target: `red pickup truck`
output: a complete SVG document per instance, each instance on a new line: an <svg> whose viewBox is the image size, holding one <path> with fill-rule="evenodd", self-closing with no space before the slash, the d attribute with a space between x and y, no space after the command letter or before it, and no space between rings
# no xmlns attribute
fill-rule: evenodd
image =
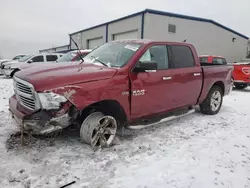
<svg viewBox="0 0 250 188"><path fill-rule="evenodd" d="M224 57L220 56L204 55L202 55L198 58L200 58L200 62L203 63L211 63L221 65L226 65L227 63L226 59Z"/></svg>
<svg viewBox="0 0 250 188"><path fill-rule="evenodd" d="M232 84L231 76L233 67L225 65L217 66L201 66L195 49L192 44L144 40L120 40L106 43L89 53L81 64L66 64L43 66L39 70L31 68L17 73L14 78L14 86L15 94L9 99L9 108L12 116L24 131L28 131L33 134L45 134L62 129L70 125L77 124L81 126L80 135L83 141L94 146L110 146L119 127L145 126L159 122L166 117L179 116L190 112L195 105L199 105L202 113L210 115L217 114L221 107L224 95L230 92Z"/></svg>
<svg viewBox="0 0 250 188"><path fill-rule="evenodd" d="M240 90L243 89L244 89L250 85L250 60L245 62L240 62L234 63L234 69L233 74L234 84L235 88Z"/></svg>

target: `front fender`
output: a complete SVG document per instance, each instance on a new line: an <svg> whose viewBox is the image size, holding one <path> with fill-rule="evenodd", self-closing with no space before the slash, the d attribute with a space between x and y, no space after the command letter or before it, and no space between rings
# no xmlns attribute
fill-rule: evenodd
<svg viewBox="0 0 250 188"><path fill-rule="evenodd" d="M71 103L75 105L77 109L82 109L94 103L105 100L115 100L120 102L121 103L128 103L128 101L122 94L123 91L128 91L128 84L126 79L121 79L117 80L111 79L107 79L103 80L100 80L96 81L77 84L60 87L49 90L50 91L61 95L68 99Z"/></svg>
<svg viewBox="0 0 250 188"><path fill-rule="evenodd" d="M118 102L124 109L126 114L129 115L130 105L129 95L123 95L121 94L125 91L129 91L129 80L127 75L119 75L114 78L94 81L77 84L69 85L52 89L50 90L49 91L62 95L68 99L78 110L82 110L86 107L97 102L103 101L106 100L114 100Z"/></svg>

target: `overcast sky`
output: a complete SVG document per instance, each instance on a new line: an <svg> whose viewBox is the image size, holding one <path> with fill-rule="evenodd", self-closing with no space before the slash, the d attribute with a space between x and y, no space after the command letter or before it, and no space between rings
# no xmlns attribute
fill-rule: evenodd
<svg viewBox="0 0 250 188"><path fill-rule="evenodd" d="M133 13L143 10L147 8L165 11L187 15L212 19L224 25L245 35L250 36L250 0L163 0L0 0L0 56L8 58L18 53L31 53L36 52L40 49L55 46L69 44L68 34L76 31Z"/></svg>

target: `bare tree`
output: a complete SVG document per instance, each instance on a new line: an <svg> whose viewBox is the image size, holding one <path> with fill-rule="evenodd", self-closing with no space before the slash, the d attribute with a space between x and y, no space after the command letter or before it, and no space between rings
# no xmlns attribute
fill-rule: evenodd
<svg viewBox="0 0 250 188"><path fill-rule="evenodd" d="M248 40L247 45L247 53L246 58L250 58L250 40Z"/></svg>
<svg viewBox="0 0 250 188"><path fill-rule="evenodd" d="M246 58L250 58L250 53L249 51L246 57Z"/></svg>

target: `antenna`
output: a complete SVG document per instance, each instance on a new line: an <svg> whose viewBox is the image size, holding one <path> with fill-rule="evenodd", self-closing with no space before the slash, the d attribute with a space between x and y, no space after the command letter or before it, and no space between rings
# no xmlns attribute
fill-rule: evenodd
<svg viewBox="0 0 250 188"><path fill-rule="evenodd" d="M79 52L80 57L82 61L81 62L80 64L84 62L81 51L80 50L77 44L71 36L70 37L71 41L72 40L76 47Z"/></svg>

